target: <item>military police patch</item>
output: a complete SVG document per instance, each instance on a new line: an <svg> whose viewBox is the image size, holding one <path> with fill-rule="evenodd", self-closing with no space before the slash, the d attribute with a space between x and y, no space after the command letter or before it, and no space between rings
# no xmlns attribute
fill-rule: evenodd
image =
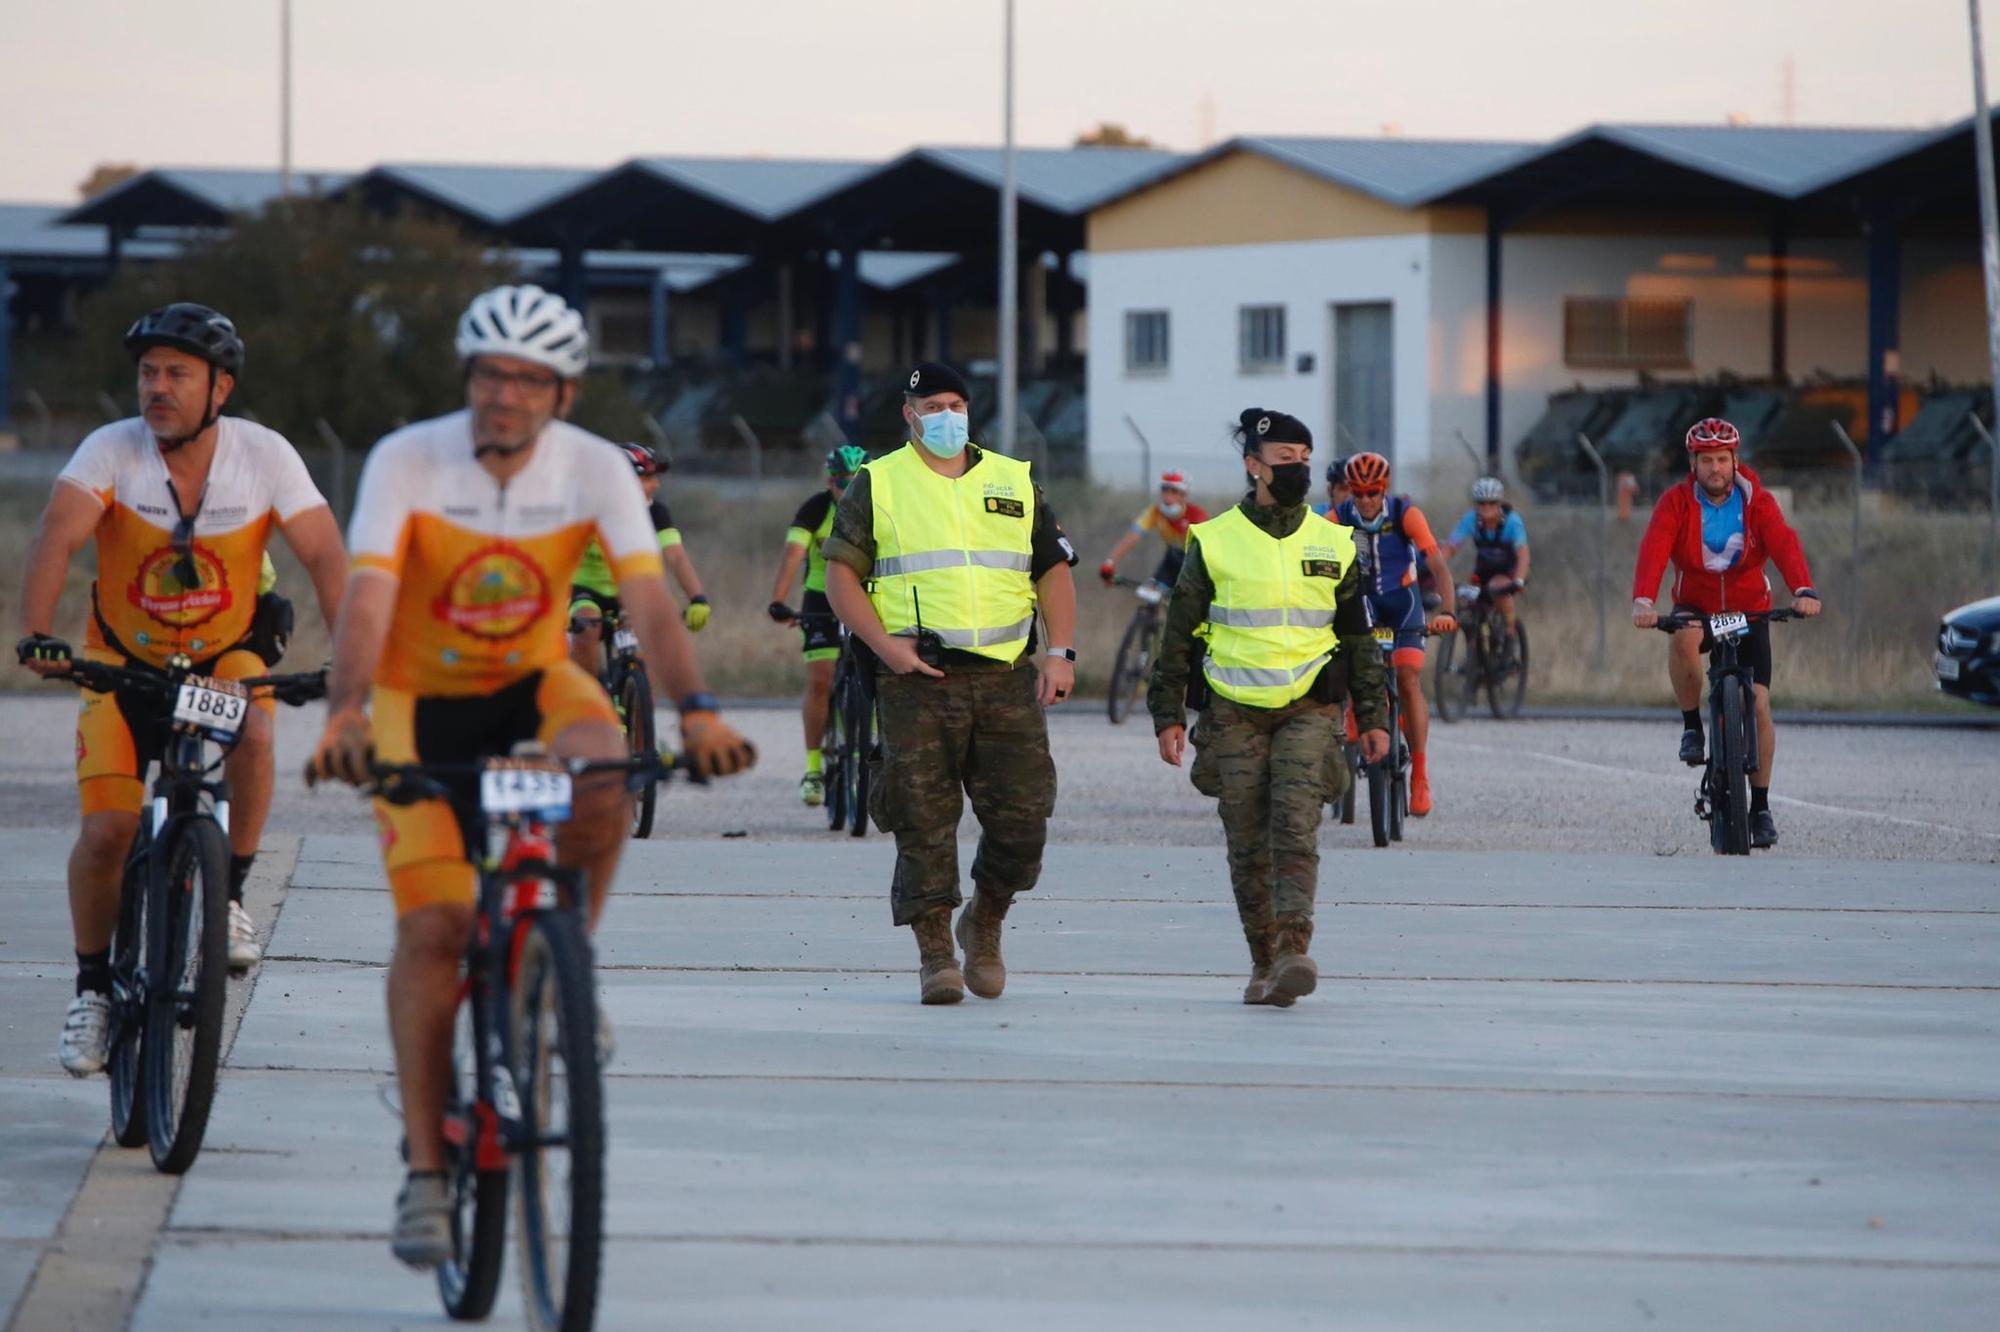
<svg viewBox="0 0 2000 1332"><path fill-rule="evenodd" d="M1016 518L1025 517L1025 507L1022 500L989 495L985 497L984 505L986 512Z"/></svg>

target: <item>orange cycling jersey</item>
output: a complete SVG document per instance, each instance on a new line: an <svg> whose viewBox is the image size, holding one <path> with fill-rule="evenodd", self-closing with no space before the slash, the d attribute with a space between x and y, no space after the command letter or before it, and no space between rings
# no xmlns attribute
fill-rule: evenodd
<svg viewBox="0 0 2000 1332"><path fill-rule="evenodd" d="M1133 520L1133 530L1139 532L1152 532L1158 535L1170 549L1185 550L1189 526L1207 520L1208 514L1198 505L1188 504L1178 518L1168 517L1155 502Z"/></svg>
<svg viewBox="0 0 2000 1332"><path fill-rule="evenodd" d="M59 478L88 492L104 507L95 533L98 567L94 614L85 639L91 647L112 648L157 667L179 652L198 659L215 657L246 637L254 612L263 557L272 527L325 503L295 449L280 434L237 417L220 418L215 451L202 493L177 496L154 437L140 417L108 424L85 438ZM197 508L185 562L174 544L174 532L189 503Z"/></svg>
<svg viewBox="0 0 2000 1332"><path fill-rule="evenodd" d="M641 488L624 453L586 431L559 421L545 427L526 466L503 485L475 460L469 413L463 411L398 430L375 446L364 469L349 540L354 568L385 573L400 580L394 616L377 684L423 696L484 695L567 659L566 614L573 575L591 538L600 540L617 578L664 574L659 547Z"/></svg>

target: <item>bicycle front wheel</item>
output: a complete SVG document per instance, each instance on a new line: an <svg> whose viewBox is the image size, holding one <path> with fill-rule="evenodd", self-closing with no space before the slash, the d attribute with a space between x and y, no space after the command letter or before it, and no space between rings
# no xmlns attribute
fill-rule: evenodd
<svg viewBox="0 0 2000 1332"><path fill-rule="evenodd" d="M1529 668L1529 646L1525 626L1517 619L1515 630L1515 640L1513 661L1512 695L1507 707L1507 716L1518 717L1524 704Z"/></svg>
<svg viewBox="0 0 2000 1332"><path fill-rule="evenodd" d="M1386 848L1391 842L1392 779L1389 770L1389 759L1367 764L1367 781L1371 832L1375 847Z"/></svg>
<svg viewBox="0 0 2000 1332"><path fill-rule="evenodd" d="M197 817L178 824L164 858L165 877L148 906L162 915L151 934L163 947L148 950L148 990L143 1059L149 1148L156 1167L167 1174L185 1173L200 1151L217 1081L227 973L227 914L230 850L220 827L209 817Z"/></svg>
<svg viewBox="0 0 2000 1332"><path fill-rule="evenodd" d="M147 859L128 860L122 880L120 910L113 946L112 1022L107 1059L113 1136L121 1147L136 1148L149 1143L144 1089L143 1039L146 1008L139 986L140 962L143 953L146 927L147 879L144 869Z"/></svg>
<svg viewBox="0 0 2000 1332"><path fill-rule="evenodd" d="M848 828L852 837L863 837L867 832L869 813L870 758L875 742L875 708L865 681L857 670L850 674L843 706Z"/></svg>
<svg viewBox="0 0 2000 1332"><path fill-rule="evenodd" d="M847 680L852 672L844 658L838 667L829 696L829 705L822 741L822 778L828 829L837 832L845 826L848 806L848 762L844 705Z"/></svg>
<svg viewBox="0 0 2000 1332"><path fill-rule="evenodd" d="M655 716L650 684L643 665L636 661L626 662L624 677L620 684L619 695L629 754L636 758L653 754L656 748ZM654 823L658 796L658 782L650 777L635 795L631 836L637 839L648 839Z"/></svg>
<svg viewBox="0 0 2000 1332"><path fill-rule="evenodd" d="M522 1142L512 1164L516 1197L516 1242L524 1302L530 1326L541 1332L581 1332L593 1324L601 1266L604 1139L601 1074L596 1049L597 1021L589 946L576 916L545 911L524 922L511 999L511 1054L522 1110Z"/></svg>
<svg viewBox="0 0 2000 1332"><path fill-rule="evenodd" d="M1445 722L1454 722L1465 712L1453 692L1459 682L1454 678L1459 632L1440 636L1435 642L1436 661L1433 687L1438 715Z"/></svg>
<svg viewBox="0 0 2000 1332"><path fill-rule="evenodd" d="M1135 615L1125 631L1116 654L1107 697L1107 713L1112 724L1122 724L1130 714L1140 683L1140 662L1146 653L1146 638L1148 631L1144 615Z"/></svg>
<svg viewBox="0 0 2000 1332"><path fill-rule="evenodd" d="M441 1300L450 1317L467 1322L485 1319L494 1305L504 1261L509 1177L507 1169L480 1168L482 1120L475 1107L478 1100L479 1005L484 999L478 986L466 986L460 998L452 1050L452 1079L447 1098L444 1129L446 1172L453 1199L451 1223L452 1256L435 1273Z"/></svg>
<svg viewBox="0 0 2000 1332"><path fill-rule="evenodd" d="M1722 808L1714 814L1723 820L1723 854L1749 855L1747 712L1745 706L1746 689L1737 679L1725 679L1722 689L1720 725L1715 740Z"/></svg>

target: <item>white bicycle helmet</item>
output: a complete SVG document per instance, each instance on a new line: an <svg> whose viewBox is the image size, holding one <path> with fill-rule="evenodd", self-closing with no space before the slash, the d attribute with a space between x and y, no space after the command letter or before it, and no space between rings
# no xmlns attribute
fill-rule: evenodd
<svg viewBox="0 0 2000 1332"><path fill-rule="evenodd" d="M1500 479L1488 476L1477 479L1471 487L1471 497L1474 502L1498 502L1504 498L1504 486Z"/></svg>
<svg viewBox="0 0 2000 1332"><path fill-rule="evenodd" d="M515 357L547 367L566 379L579 379L589 360L589 339L583 317L559 296L532 284L500 286L475 297L461 318L454 347L462 361L489 354Z"/></svg>

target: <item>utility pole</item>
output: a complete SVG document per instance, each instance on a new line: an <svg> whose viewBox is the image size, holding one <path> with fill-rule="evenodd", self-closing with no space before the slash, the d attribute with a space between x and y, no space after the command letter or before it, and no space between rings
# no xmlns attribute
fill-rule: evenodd
<svg viewBox="0 0 2000 1332"><path fill-rule="evenodd" d="M1975 104L1974 131L1977 159L1991 387L2000 403L2000 210L1996 208L1992 134L1985 87L1980 0L1968 0ZM1992 521L2000 525L2000 451L1989 450L1989 478Z"/></svg>
<svg viewBox="0 0 2000 1332"><path fill-rule="evenodd" d="M281 192L283 197L289 198L292 194L292 73L291 0L280 0L281 35L281 133L280 156Z"/></svg>
<svg viewBox="0 0 2000 1332"><path fill-rule="evenodd" d="M1003 113L1003 167L1000 209L999 330L999 451L1013 457L1015 453L1018 405L1018 229L1014 123L1014 0L1004 0Z"/></svg>

